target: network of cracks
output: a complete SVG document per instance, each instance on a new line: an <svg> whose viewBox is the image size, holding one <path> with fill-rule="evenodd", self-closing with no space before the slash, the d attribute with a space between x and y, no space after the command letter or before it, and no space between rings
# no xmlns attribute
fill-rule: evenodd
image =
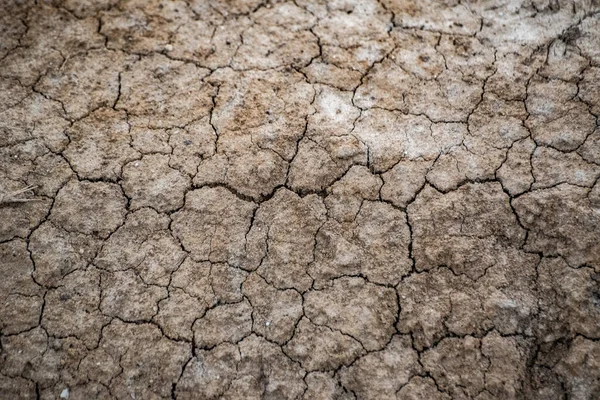
<svg viewBox="0 0 600 400"><path fill-rule="evenodd" d="M238 0L3 0L0 21L0 392L1 399L407 399L600 399L600 4L595 0L425 0L306 0L284 1Z"/></svg>

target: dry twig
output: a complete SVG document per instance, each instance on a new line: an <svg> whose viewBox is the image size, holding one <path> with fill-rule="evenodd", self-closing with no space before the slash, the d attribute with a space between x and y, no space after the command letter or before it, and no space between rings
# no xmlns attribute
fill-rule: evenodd
<svg viewBox="0 0 600 400"><path fill-rule="evenodd" d="M41 199L35 198L21 198L15 197L26 192L34 189L37 186L29 186L22 189L13 192L7 193L0 191L0 204L11 203L20 203L27 202L38 201Z"/></svg>

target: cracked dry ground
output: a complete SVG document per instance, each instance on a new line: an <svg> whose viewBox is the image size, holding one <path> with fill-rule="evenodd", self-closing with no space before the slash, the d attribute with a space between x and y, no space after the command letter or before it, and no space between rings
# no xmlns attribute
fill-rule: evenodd
<svg viewBox="0 0 600 400"><path fill-rule="evenodd" d="M600 3L595 0L412 1L408 0L192 0L0 1L0 187L6 194L34 185L33 202L5 202L0 205L0 399L432 399L600 399Z"/></svg>

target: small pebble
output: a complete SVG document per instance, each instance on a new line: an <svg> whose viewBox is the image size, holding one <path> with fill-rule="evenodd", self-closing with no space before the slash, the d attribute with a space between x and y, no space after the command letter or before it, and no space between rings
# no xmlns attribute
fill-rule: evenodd
<svg viewBox="0 0 600 400"><path fill-rule="evenodd" d="M140 166L139 165L139 162L137 162L133 165L136 167Z"/></svg>
<svg viewBox="0 0 600 400"><path fill-rule="evenodd" d="M270 326L271 322L272 321L266 321L265 324L266 326Z"/></svg>
<svg viewBox="0 0 600 400"><path fill-rule="evenodd" d="M62 399L68 399L70 394L69 389L70 388L66 388L61 392L60 397Z"/></svg>
<svg viewBox="0 0 600 400"><path fill-rule="evenodd" d="M192 143L192 141L188 139L186 139L185 141L184 139L184 144L187 145L193 144Z"/></svg>
<svg viewBox="0 0 600 400"><path fill-rule="evenodd" d="M171 44L167 44L166 46L165 44L165 50L169 52L173 50L173 46Z"/></svg>

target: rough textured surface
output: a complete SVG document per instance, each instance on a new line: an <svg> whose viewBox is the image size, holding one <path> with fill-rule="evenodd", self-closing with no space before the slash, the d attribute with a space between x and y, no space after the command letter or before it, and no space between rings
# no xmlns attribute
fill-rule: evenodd
<svg viewBox="0 0 600 400"><path fill-rule="evenodd" d="M227 399L384 400L599 399L600 393L600 3L596 0L98 0L0 0L0 399Z"/></svg>

